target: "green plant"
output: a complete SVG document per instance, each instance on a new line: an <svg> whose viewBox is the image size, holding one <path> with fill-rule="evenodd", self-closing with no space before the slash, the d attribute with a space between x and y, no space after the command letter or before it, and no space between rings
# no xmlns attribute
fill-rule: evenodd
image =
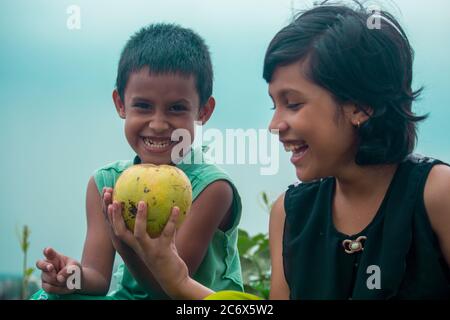
<svg viewBox="0 0 450 320"><path fill-rule="evenodd" d="M27 260L29 245L30 245L29 238L31 232L28 226L24 225L20 234L19 235L19 239L20 245L23 255L23 273L22 280L21 295L21 299L24 300L28 298L28 287L30 278L35 268L31 268L27 267Z"/></svg>
<svg viewBox="0 0 450 320"><path fill-rule="evenodd" d="M239 229L238 246L240 257L245 292L251 293L267 299L269 298L270 282L271 270L268 233L259 233L251 237L246 230ZM266 212L270 212L271 204L267 195L265 192L261 192L259 200L263 208Z"/></svg>

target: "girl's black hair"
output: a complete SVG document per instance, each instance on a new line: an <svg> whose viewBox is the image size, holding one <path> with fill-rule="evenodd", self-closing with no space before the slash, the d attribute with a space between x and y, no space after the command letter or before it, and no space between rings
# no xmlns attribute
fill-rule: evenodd
<svg viewBox="0 0 450 320"><path fill-rule="evenodd" d="M365 112L372 111L370 117L359 129L359 144L355 161L360 165L398 163L413 151L417 140L416 123L425 119L427 115L417 116L411 111L412 102L417 99L423 88L413 92L411 87L412 79L412 66L414 53L403 29L392 15L384 11L373 13L368 11L361 5L355 9L342 5L323 5L301 13L293 22L277 33L271 42L265 55L263 77L269 83L276 68L304 60L307 65L306 76L314 83L329 91L339 105L352 102ZM374 21L378 22L380 28L376 28Z"/></svg>

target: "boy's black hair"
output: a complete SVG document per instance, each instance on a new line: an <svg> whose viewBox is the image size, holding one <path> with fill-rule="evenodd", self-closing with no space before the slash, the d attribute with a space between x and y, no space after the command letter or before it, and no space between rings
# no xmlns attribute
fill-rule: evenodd
<svg viewBox="0 0 450 320"><path fill-rule="evenodd" d="M204 41L198 34L191 30L174 24L156 23L143 28L134 34L128 41L122 51L119 63L116 82L116 87L123 102L125 90L130 74L148 66L151 74L158 74L173 73L188 76L193 75L195 80L200 102L200 107L204 105L212 94L213 78L213 70L209 50Z"/></svg>
<svg viewBox="0 0 450 320"><path fill-rule="evenodd" d="M420 95L422 88L416 91L412 91L412 63L414 54L405 32L393 16L386 12L380 10L379 15L374 16L361 5L356 9L341 5L323 5L301 13L293 22L278 32L271 42L265 55L263 77L269 83L276 68L299 61L306 62L306 76L313 82L330 92L338 105L353 103L364 111L373 110L369 120L362 124L359 133L359 144L355 160L358 165L399 163L414 149L417 137L415 124L428 116L417 116L411 111L412 102ZM368 28L368 22L378 18L381 28Z"/></svg>

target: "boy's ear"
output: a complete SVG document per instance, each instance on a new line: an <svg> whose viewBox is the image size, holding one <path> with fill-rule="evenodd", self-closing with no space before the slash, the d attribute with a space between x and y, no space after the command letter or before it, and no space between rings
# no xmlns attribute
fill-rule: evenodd
<svg viewBox="0 0 450 320"><path fill-rule="evenodd" d="M209 119L211 116L215 108L215 99L212 97L210 97L207 101L201 108L199 112L198 119L198 121L200 121L202 125L206 124Z"/></svg>
<svg viewBox="0 0 450 320"><path fill-rule="evenodd" d="M126 118L125 107L124 103L121 98L117 90L118 89L114 89L112 96L114 104L115 104L116 110L119 116L123 119L125 119Z"/></svg>

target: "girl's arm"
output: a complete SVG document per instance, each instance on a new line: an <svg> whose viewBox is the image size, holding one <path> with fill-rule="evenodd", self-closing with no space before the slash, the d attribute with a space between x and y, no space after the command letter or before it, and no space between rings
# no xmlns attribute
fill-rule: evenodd
<svg viewBox="0 0 450 320"><path fill-rule="evenodd" d="M284 198L285 194L283 193L276 201L273 205L270 216L269 229L269 234L270 248L272 272L271 277L270 300L288 300L290 292L288 285L285 278L284 272L282 252L282 244L283 238L285 217L284 202Z"/></svg>
<svg viewBox="0 0 450 320"><path fill-rule="evenodd" d="M425 185L424 196L424 201L431 225L438 238L441 250L449 266L450 266L450 187L450 167L443 165L437 165L432 168Z"/></svg>

